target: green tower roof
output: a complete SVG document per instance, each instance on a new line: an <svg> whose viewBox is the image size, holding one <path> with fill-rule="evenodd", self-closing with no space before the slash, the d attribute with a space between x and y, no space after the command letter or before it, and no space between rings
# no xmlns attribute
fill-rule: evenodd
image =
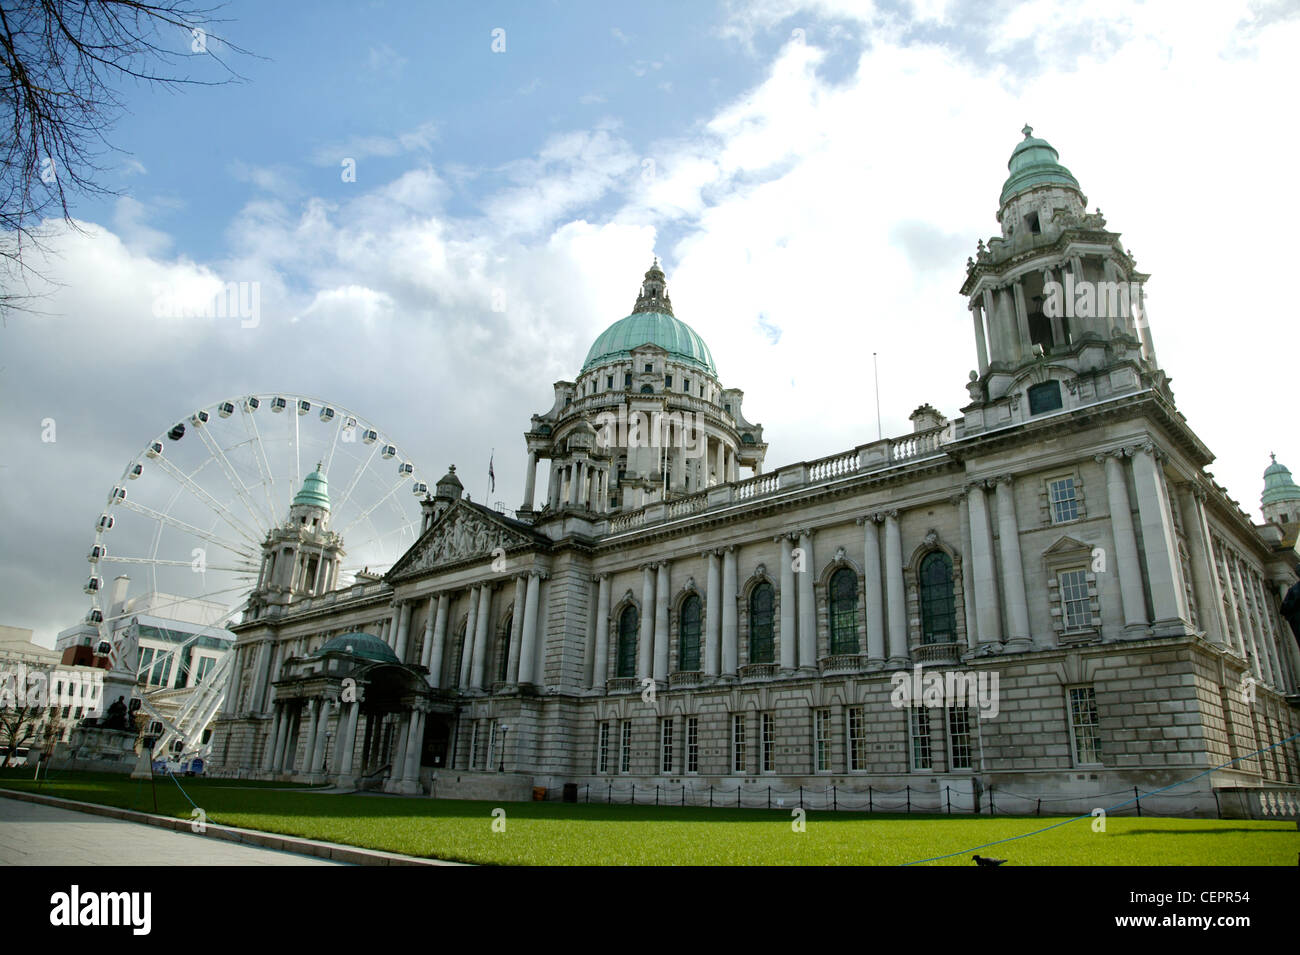
<svg viewBox="0 0 1300 955"><path fill-rule="evenodd" d="M1068 169L1060 164L1058 152L1045 140L1032 137L1032 127L1026 125L1022 130L1024 138L1015 148L1008 163L1009 175L1002 188L1000 204L1004 204L1015 195L1036 186L1052 184L1065 186L1080 190L1079 183Z"/></svg>
<svg viewBox="0 0 1300 955"><path fill-rule="evenodd" d="M595 340L582 367L582 371L606 362L630 357L631 350L642 345L651 344L664 348L673 358L700 367L716 377L717 373L710 350L703 340L689 325L669 314L653 312L636 312L614 323Z"/></svg>
<svg viewBox="0 0 1300 955"><path fill-rule="evenodd" d="M321 508L327 511L330 509L327 481L319 463L317 469L307 476L300 491L296 494L292 502L293 506L305 505Z"/></svg>
<svg viewBox="0 0 1300 955"><path fill-rule="evenodd" d="M1288 468L1276 461L1275 455L1270 455L1272 462L1264 472L1265 488L1261 497L1262 505L1268 505L1288 501L1300 500L1300 486L1296 485Z"/></svg>

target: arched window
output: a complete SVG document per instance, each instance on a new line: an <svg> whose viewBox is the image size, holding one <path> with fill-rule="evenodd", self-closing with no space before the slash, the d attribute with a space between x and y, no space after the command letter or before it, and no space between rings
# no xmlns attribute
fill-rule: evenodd
<svg viewBox="0 0 1300 955"><path fill-rule="evenodd" d="M681 607L679 618L679 638L678 671L700 671L701 600L698 595L687 596Z"/></svg>
<svg viewBox="0 0 1300 955"><path fill-rule="evenodd" d="M927 644L934 643L947 643L956 641L952 562L946 553L934 551L922 559L919 570L922 626L922 642Z"/></svg>
<svg viewBox="0 0 1300 955"><path fill-rule="evenodd" d="M621 613L618 626L618 650L616 664L616 677L623 678L634 677L636 673L637 634L639 623L639 615L635 606L628 606Z"/></svg>
<svg viewBox="0 0 1300 955"><path fill-rule="evenodd" d="M750 628L749 655L750 663L774 663L774 593L772 585L764 581L754 588L750 596Z"/></svg>
<svg viewBox="0 0 1300 955"><path fill-rule="evenodd" d="M505 619L503 636L500 641L497 682L506 682L508 678L508 669L513 621L513 614Z"/></svg>
<svg viewBox="0 0 1300 955"><path fill-rule="evenodd" d="M857 575L852 569L845 567L836 571L830 579L829 592L830 632L830 654L851 654L859 652L856 618L857 604Z"/></svg>

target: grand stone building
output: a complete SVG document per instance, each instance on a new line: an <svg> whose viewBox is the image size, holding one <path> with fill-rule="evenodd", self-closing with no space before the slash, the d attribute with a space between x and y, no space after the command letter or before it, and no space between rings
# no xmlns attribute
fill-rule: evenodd
<svg viewBox="0 0 1300 955"><path fill-rule="evenodd" d="M1163 787L1235 760L1164 797L1167 810L1213 812L1216 791L1250 788L1285 801L1300 781L1300 756L1293 742L1252 754L1300 731L1300 654L1278 611L1279 594L1295 579L1295 535L1278 522L1256 526L1205 470L1214 457L1177 410L1169 378L1158 363L1141 293L1146 277L1050 145L1026 128L1011 157L997 216L1002 233L979 245L960 288L972 315L974 362L966 406L951 420L927 404L911 415L915 431L764 473L763 429L744 418L741 390L724 386L704 340L675 314L658 262L646 273L633 311L597 338L574 380L555 383L553 405L528 426L525 499L513 518L468 500L453 467L424 502L424 533L389 573L331 589L341 542L329 531L326 475L310 478L288 524L267 539L264 575L236 632L238 661L212 755L222 771L451 795L518 796L535 786L662 787L674 794L750 786L940 791L967 810L995 791L1061 800L1048 808L1088 810L1118 791ZM904 690L924 687L924 705L907 705ZM967 696L955 673L988 692ZM930 694L936 672L947 692Z"/></svg>

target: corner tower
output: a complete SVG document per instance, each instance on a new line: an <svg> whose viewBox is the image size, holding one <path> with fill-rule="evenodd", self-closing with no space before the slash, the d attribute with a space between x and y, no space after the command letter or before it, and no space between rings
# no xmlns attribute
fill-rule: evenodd
<svg viewBox="0 0 1300 955"><path fill-rule="evenodd" d="M249 599L248 619L278 614L296 598L324 593L336 587L339 568L345 552L340 536L329 530L330 503L326 476L318 463L317 469L308 475L290 505L289 519L283 524L270 530L262 546L262 561L257 583Z"/></svg>
<svg viewBox="0 0 1300 955"><path fill-rule="evenodd" d="M1087 214L1087 199L1073 173L1059 162L1059 153L1027 125L1010 158L997 213L1002 235L978 243L975 257L968 259L966 279L961 290L973 315L978 369L971 372L968 387L972 404L966 411L967 433L1025 420L1039 414L1075 407L1111 394L1154 387L1172 401L1167 378L1158 367L1146 309L1144 286L1149 276L1138 271L1133 255L1120 244L1120 233L1108 230L1100 210Z"/></svg>

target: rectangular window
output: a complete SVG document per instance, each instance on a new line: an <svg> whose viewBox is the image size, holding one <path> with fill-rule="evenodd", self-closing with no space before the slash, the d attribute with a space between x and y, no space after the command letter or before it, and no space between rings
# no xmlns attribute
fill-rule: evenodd
<svg viewBox="0 0 1300 955"><path fill-rule="evenodd" d="M148 682L150 668L152 664L154 653L154 648L142 647L140 651L138 673L138 683L144 683Z"/></svg>
<svg viewBox="0 0 1300 955"><path fill-rule="evenodd" d="M699 769L698 724L698 718L693 716L687 718L686 725L686 773L698 773Z"/></svg>
<svg viewBox="0 0 1300 955"><path fill-rule="evenodd" d="M488 770L493 769L495 764L496 720L492 719L487 721L487 745L485 749L483 769Z"/></svg>
<svg viewBox="0 0 1300 955"><path fill-rule="evenodd" d="M665 718L660 720L661 752L661 773L667 774L672 772L673 764L673 742L674 722L673 718Z"/></svg>
<svg viewBox="0 0 1300 955"><path fill-rule="evenodd" d="M609 765L609 735L610 725L608 721L600 723L596 772L600 775L608 774Z"/></svg>
<svg viewBox="0 0 1300 955"><path fill-rule="evenodd" d="M1099 733L1099 722L1094 687L1071 687L1068 692L1069 697L1071 724L1076 764L1097 764L1101 762L1101 745Z"/></svg>
<svg viewBox="0 0 1300 955"><path fill-rule="evenodd" d="M774 716L769 713L763 713L761 719L761 744L762 770L765 774L774 772Z"/></svg>
<svg viewBox="0 0 1300 955"><path fill-rule="evenodd" d="M971 748L971 719L969 706L956 706L948 708L950 770L972 769Z"/></svg>
<svg viewBox="0 0 1300 955"><path fill-rule="evenodd" d="M612 374L607 376L607 382L606 386L607 390L612 390L614 386L614 377Z"/></svg>
<svg viewBox="0 0 1300 955"><path fill-rule="evenodd" d="M746 756L745 749L746 744L745 727L745 716L741 714L733 714L732 721L732 751L733 773L744 773Z"/></svg>
<svg viewBox="0 0 1300 955"><path fill-rule="evenodd" d="M208 657L201 657L199 663L196 682L201 683L215 662L214 658Z"/></svg>
<svg viewBox="0 0 1300 955"><path fill-rule="evenodd" d="M471 770L476 769L479 749L479 721L473 721L471 724L471 734L468 765Z"/></svg>
<svg viewBox="0 0 1300 955"><path fill-rule="evenodd" d="M1073 476L1068 476L1048 482L1049 499L1052 523L1057 524L1073 521L1079 519L1079 510L1075 484Z"/></svg>
<svg viewBox="0 0 1300 955"><path fill-rule="evenodd" d="M819 709L814 711L814 726L815 772L829 772L831 768L831 713L829 709Z"/></svg>
<svg viewBox="0 0 1300 955"><path fill-rule="evenodd" d="M620 755L620 773L628 773L630 769L631 737L632 727L630 721L624 721L621 726Z"/></svg>
<svg viewBox="0 0 1300 955"><path fill-rule="evenodd" d="M683 378L683 392L689 394L691 388L691 384L690 379ZM1285 520L1282 522L1285 523Z"/></svg>
<svg viewBox="0 0 1300 955"><path fill-rule="evenodd" d="M912 753L911 765L913 770L928 770L932 768L932 760L930 730L930 716L928 708L920 706L910 708L911 716L910 720Z"/></svg>
<svg viewBox="0 0 1300 955"><path fill-rule="evenodd" d="M672 388L672 375L665 375L664 381L666 390Z"/></svg>
<svg viewBox="0 0 1300 955"><path fill-rule="evenodd" d="M866 767L866 742L864 708L860 706L848 708L849 767L850 771L864 771Z"/></svg>
<svg viewBox="0 0 1300 955"><path fill-rule="evenodd" d="M1073 570L1058 574L1064 624L1066 631L1073 631L1085 629L1093 627L1093 618L1087 580L1086 570Z"/></svg>

